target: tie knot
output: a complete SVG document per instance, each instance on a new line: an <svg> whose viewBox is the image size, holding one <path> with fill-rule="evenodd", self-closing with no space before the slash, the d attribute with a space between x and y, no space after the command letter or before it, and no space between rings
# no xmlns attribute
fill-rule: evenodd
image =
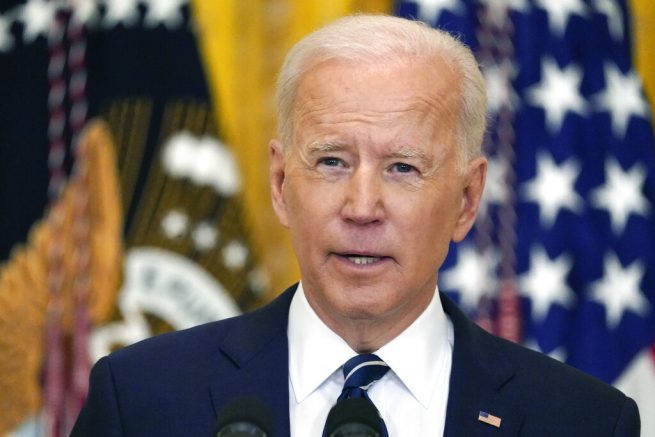
<svg viewBox="0 0 655 437"><path fill-rule="evenodd" d="M343 365L343 371L345 379L344 386L344 390L360 389L365 391L375 382L383 377L390 367L375 354L361 354L350 359Z"/></svg>
<svg viewBox="0 0 655 437"><path fill-rule="evenodd" d="M341 394L337 400L337 405L346 405L342 403L345 399L355 398L363 398L376 411L377 411L367 392L371 385L383 377L389 369L389 366L376 355L372 354L360 354L348 360L343 367L343 372L345 379L344 386ZM380 424L379 428L381 436L388 437L386 426L381 416L379 418ZM324 429L323 437L326 437L328 428ZM352 408L352 403L348 408Z"/></svg>

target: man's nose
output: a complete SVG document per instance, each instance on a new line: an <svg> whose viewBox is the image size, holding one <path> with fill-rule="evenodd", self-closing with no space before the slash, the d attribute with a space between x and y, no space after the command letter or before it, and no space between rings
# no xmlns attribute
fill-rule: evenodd
<svg viewBox="0 0 655 437"><path fill-rule="evenodd" d="M348 222L363 225L383 222L385 212L382 188L383 190L382 182L379 175L377 175L373 169L358 168L349 179L346 185L345 201L342 210L342 218Z"/></svg>

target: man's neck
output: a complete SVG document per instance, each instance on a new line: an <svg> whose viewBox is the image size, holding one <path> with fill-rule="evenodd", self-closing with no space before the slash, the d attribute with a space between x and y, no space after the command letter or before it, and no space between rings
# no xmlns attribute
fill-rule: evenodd
<svg viewBox="0 0 655 437"><path fill-rule="evenodd" d="M395 338L411 325L425 310L432 299L432 295L426 295L420 305L413 304L413 311L405 312L403 308L397 308L389 314L382 317L371 318L361 317L342 317L336 314L329 314L322 312L321 306L312 301L312 298L305 293L309 304L320 319L334 332L339 336L355 351L359 353L373 353Z"/></svg>

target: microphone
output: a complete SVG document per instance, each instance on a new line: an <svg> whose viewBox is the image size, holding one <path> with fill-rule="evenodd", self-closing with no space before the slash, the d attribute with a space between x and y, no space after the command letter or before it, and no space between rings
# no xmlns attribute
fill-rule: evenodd
<svg viewBox="0 0 655 437"><path fill-rule="evenodd" d="M254 397L245 396L232 399L223 409L220 414L215 429L214 437L272 437L273 420L271 411L265 403L258 398Z"/></svg>
<svg viewBox="0 0 655 437"><path fill-rule="evenodd" d="M381 418L373 403L363 398L348 398L336 403L329 412L326 422L324 435L327 437L379 437L383 435L381 424Z"/></svg>

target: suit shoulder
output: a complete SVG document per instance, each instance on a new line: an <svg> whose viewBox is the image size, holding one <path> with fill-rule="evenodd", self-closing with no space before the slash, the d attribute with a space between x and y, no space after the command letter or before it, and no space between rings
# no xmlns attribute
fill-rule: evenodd
<svg viewBox="0 0 655 437"><path fill-rule="evenodd" d="M491 334L470 321L447 296L441 295L442 303L453 324L455 333L454 368L461 367L467 369L466 378L489 378L497 383L504 382L503 390L511 390L515 387L517 391L535 395L539 399L546 399L550 401L560 398L554 405L561 405L570 399L574 401L591 398L598 398L616 404L624 402L625 396L617 389L596 378L548 356Z"/></svg>
<svg viewBox="0 0 655 437"><path fill-rule="evenodd" d="M153 336L117 350L108 355L107 359L113 366L122 365L128 365L134 362L139 362L143 364L154 364L158 362L168 362L179 361L181 357L192 359L200 354L204 355L218 348L219 343L239 317L244 316L238 316L233 318L202 324L189 328Z"/></svg>
<svg viewBox="0 0 655 437"><path fill-rule="evenodd" d="M581 371L565 363L559 361L547 355L497 337L490 335L500 351L514 363L517 377L531 380L535 388L540 387L544 388L551 387L557 388L566 386L568 395L573 395L577 393L581 395L595 396L623 401L625 395L617 389L597 378Z"/></svg>
<svg viewBox="0 0 655 437"><path fill-rule="evenodd" d="M639 435L640 419L636 403L619 390L597 378L541 353L496 337L492 337L500 351L515 366L515 372L502 389L519 404L526 414L525 430L530 435L537 435L552 427L551 431L555 432L559 429L578 430L577 435L606 435L629 436ZM543 422L543 416L557 417L557 421ZM537 423L541 430L528 431Z"/></svg>
<svg viewBox="0 0 655 437"><path fill-rule="evenodd" d="M162 362L183 361L215 359L221 347L230 339L235 339L242 343L255 344L265 342L266 338L276 335L282 330L286 329L289 302L293 293L294 289L290 289L268 304L256 310L233 317L151 337L113 352L108 357L109 362L113 364L123 363L130 364L137 362L150 363L155 367Z"/></svg>
<svg viewBox="0 0 655 437"><path fill-rule="evenodd" d="M449 429L452 435L468 435L459 431L458 427L465 423L480 409L493 408L492 413L504 416L506 430L514 430L516 435L543 436L561 435L581 437L620 436L639 436L640 418L635 402L613 387L595 378L547 356L489 334L467 318L448 296L441 294L441 300L445 311L450 317L454 330L454 342L448 410L451 420Z"/></svg>

